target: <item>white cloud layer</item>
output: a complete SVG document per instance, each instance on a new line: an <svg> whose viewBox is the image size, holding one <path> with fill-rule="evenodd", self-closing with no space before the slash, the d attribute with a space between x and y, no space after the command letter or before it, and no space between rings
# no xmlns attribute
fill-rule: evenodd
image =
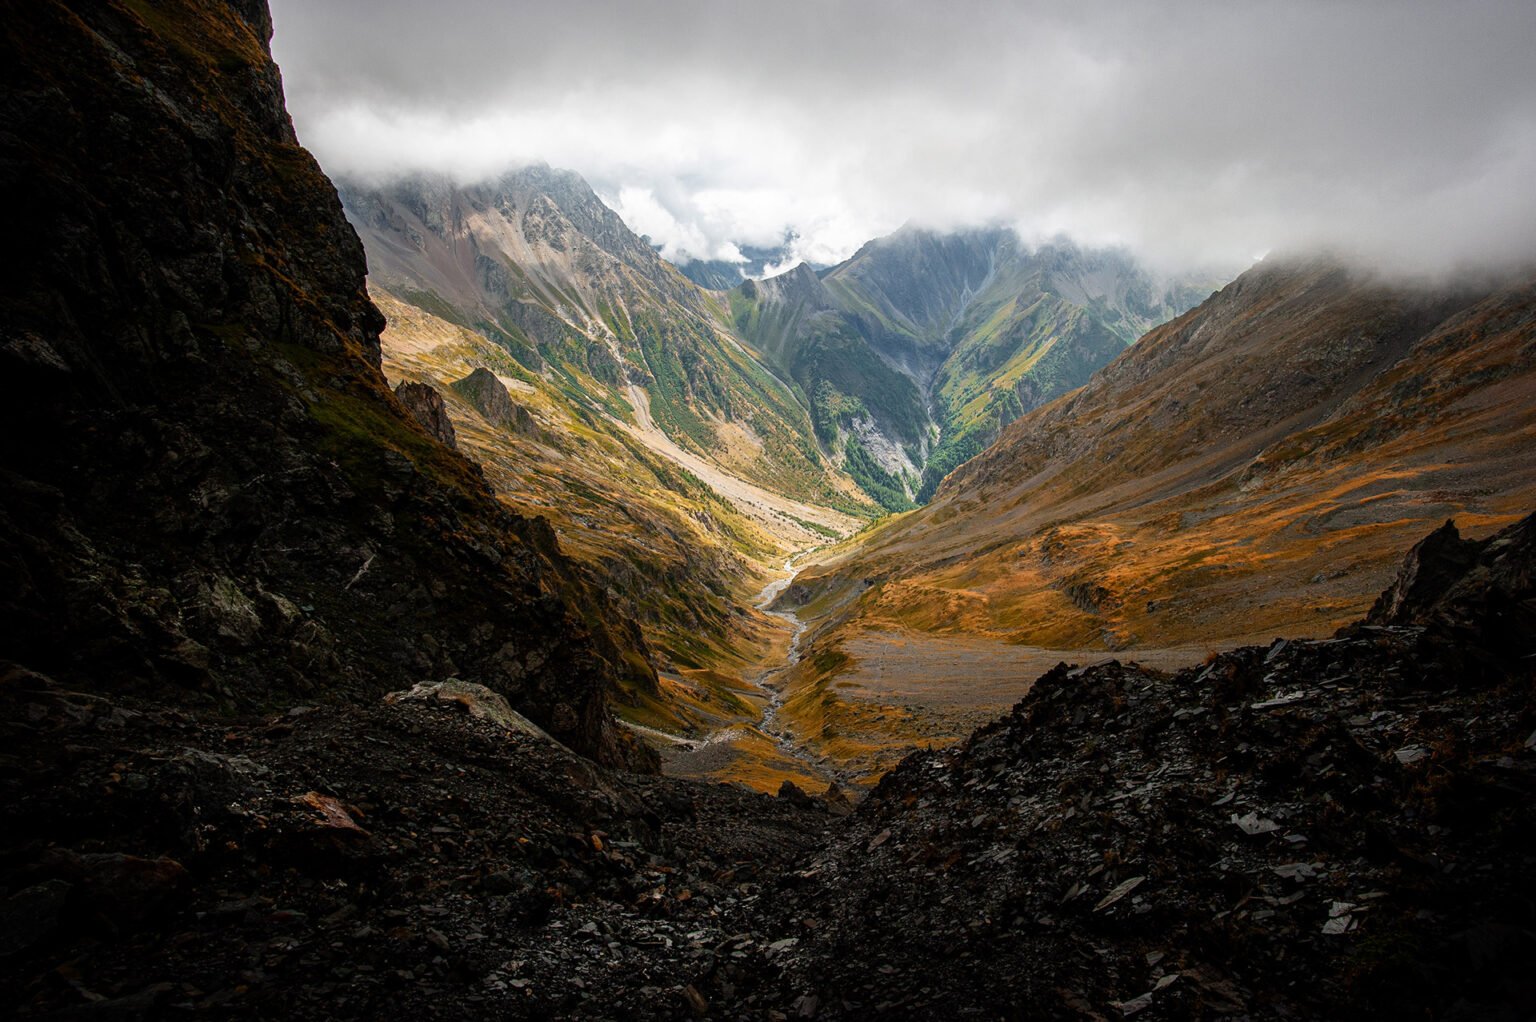
<svg viewBox="0 0 1536 1022"><path fill-rule="evenodd" d="M738 245L777 245L793 230L797 257L831 263L908 220L936 227L1002 221L1030 237L1065 232L1087 243L1118 242L1165 266L1242 263L1259 251L1328 247L1392 269L1431 270L1536 258L1536 4L1523 0L1456 3L1308 0L1141 4L922 2L795 0L755 5L721 2L511 4L500 0L273 0L277 52L299 134L332 173L378 178L413 170L440 170L469 181L538 160L580 171L637 231L648 234L673 258L736 259Z"/></svg>

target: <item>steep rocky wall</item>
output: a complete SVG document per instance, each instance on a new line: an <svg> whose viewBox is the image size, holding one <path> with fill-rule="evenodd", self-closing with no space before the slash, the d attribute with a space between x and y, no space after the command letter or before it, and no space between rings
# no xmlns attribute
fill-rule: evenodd
<svg viewBox="0 0 1536 1022"><path fill-rule="evenodd" d="M598 598L579 587L546 524L513 516L496 502L477 467L443 447L404 413L379 372L381 317L366 295L364 254L329 181L294 136L267 43L272 28L264 2L43 1L8 5L0 29L0 176L11 206L0 299L0 655L82 687L241 707L371 695L420 679L457 675L490 685L571 746L616 763L626 757L605 709L604 693L618 675L654 682L637 630L627 624L609 628Z"/></svg>

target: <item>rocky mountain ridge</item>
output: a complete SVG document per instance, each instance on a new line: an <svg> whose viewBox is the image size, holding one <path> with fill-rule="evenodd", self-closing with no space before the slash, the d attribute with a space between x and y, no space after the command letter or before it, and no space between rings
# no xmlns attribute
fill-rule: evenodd
<svg viewBox="0 0 1536 1022"><path fill-rule="evenodd" d="M410 178L379 187L342 182L341 198L369 253L371 277L405 301L483 334L506 348L527 369L546 377L591 414L636 422L638 400L673 441L748 480L796 497L856 510L810 435L808 416L793 394L723 329L714 298L664 261L573 173L532 165L479 185L459 185L442 178Z"/></svg>

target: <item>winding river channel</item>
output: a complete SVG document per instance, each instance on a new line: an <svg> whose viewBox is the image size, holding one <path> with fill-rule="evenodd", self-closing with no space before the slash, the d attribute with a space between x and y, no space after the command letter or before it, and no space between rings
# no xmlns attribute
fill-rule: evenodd
<svg viewBox="0 0 1536 1022"><path fill-rule="evenodd" d="M774 602L795 579L794 557L785 560L782 577L774 580L764 587L754 602L755 607L766 614L780 618L791 626L792 633L783 664L765 669L752 683L765 694L768 701L758 725L759 730L774 738L786 755L797 758L804 758L804 751L796 748L792 735L787 728L778 724L778 714L783 702L783 686L769 685L770 680L787 671L799 661L801 641L808 626L793 611L771 609Z"/></svg>
<svg viewBox="0 0 1536 1022"><path fill-rule="evenodd" d="M753 600L754 607L764 614L781 619L790 627L790 639L781 660L766 665L754 675L745 677L747 700L760 707L758 720L732 722L700 738L683 737L636 724L626 725L661 745L667 773L698 777L729 776L735 773L732 767L763 759L770 749L793 766L791 772L829 781L839 773L797 740L789 724L780 720L788 679L784 676L800 661L802 641L809 626L792 610L774 609L772 605L793 582L796 575L794 557L785 561L781 573L768 582Z"/></svg>

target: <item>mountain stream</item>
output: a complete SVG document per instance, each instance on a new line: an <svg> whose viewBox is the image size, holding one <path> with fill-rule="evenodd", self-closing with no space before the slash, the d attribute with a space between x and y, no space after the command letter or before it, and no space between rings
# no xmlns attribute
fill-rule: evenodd
<svg viewBox="0 0 1536 1022"><path fill-rule="evenodd" d="M665 772L682 776L718 777L722 768L729 775L728 763L739 757L748 761L761 758L761 740L769 740L778 757L793 762L796 774L806 774L823 782L842 781L837 770L797 739L788 723L779 721L787 681L777 681L800 661L802 640L809 626L792 610L771 609L775 600L792 584L796 575L793 557L785 561L782 574L766 584L753 600L753 606L764 614L784 620L792 632L782 660L767 665L754 676L743 679L755 692L750 693L753 702L762 701L757 721L732 723L700 738L686 738L626 721L626 727L664 743Z"/></svg>

